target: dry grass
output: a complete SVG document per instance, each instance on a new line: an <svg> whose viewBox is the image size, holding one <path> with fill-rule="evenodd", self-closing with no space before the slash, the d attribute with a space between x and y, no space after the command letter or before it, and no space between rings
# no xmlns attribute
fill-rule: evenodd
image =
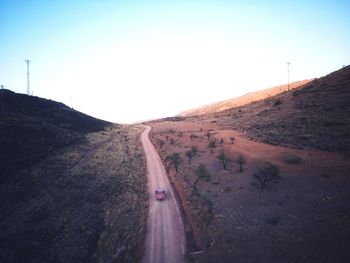
<svg viewBox="0 0 350 263"><path fill-rule="evenodd" d="M142 129L134 126L115 126L101 132L91 133L86 136L86 143L63 148L53 153L34 166L15 175L12 180L1 186L3 197L1 201L1 230L0 239L8 245L1 245L0 261L5 262L74 262L134 262L140 260L143 252L143 240L146 224L147 211L145 197L147 197L145 172L146 166L139 138Z"/></svg>

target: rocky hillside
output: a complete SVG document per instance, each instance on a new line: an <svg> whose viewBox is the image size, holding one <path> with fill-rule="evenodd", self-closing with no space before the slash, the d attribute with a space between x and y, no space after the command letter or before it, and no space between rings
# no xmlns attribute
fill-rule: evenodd
<svg viewBox="0 0 350 263"><path fill-rule="evenodd" d="M235 129L245 133L250 137L256 139L273 144L290 146L300 148L308 148L319 149L329 151L350 151L350 65L326 76L316 79L299 89L283 93L270 98L238 107L214 114L209 114L200 118L216 121L223 128Z"/></svg>
<svg viewBox="0 0 350 263"><path fill-rule="evenodd" d="M8 90L0 90L0 169L1 171L0 182L4 180L13 173L20 169L24 168L43 158L56 149L83 140L85 134L102 130L110 123L99 120L72 109L61 103L45 99L12 92Z"/></svg>
<svg viewBox="0 0 350 263"><path fill-rule="evenodd" d="M200 115L219 112L251 103L252 102L257 101L271 97L281 93L288 90L288 85L282 85L254 92L251 92L239 97L219 102L214 103L193 109L187 110L179 114L179 116L184 117ZM300 88L310 82L310 79L301 81L290 83L289 89L292 90Z"/></svg>

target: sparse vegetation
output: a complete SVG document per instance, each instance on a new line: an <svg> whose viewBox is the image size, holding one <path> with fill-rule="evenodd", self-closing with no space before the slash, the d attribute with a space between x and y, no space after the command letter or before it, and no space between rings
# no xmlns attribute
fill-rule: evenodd
<svg viewBox="0 0 350 263"><path fill-rule="evenodd" d="M173 164L176 171L177 172L178 172L178 168L181 162L181 158L179 153L174 153L172 154L167 156L166 159L166 160L171 161L172 165Z"/></svg>
<svg viewBox="0 0 350 263"><path fill-rule="evenodd" d="M211 142L208 143L208 148L210 148L211 153L214 153L213 149L216 147L216 141L217 140L213 139L209 141Z"/></svg>
<svg viewBox="0 0 350 263"><path fill-rule="evenodd" d="M163 140L158 139L157 141L160 148L162 149L165 143Z"/></svg>
<svg viewBox="0 0 350 263"><path fill-rule="evenodd" d="M295 154L284 154L282 157L282 159L285 163L290 164L300 164L302 161L301 157Z"/></svg>
<svg viewBox="0 0 350 263"><path fill-rule="evenodd" d="M191 133L190 136L191 141L192 141L196 138L199 137L193 133Z"/></svg>
<svg viewBox="0 0 350 263"><path fill-rule="evenodd" d="M198 151L197 147L193 146L191 148L191 150L190 150L185 153L186 155L187 158L188 156L188 163L190 166L192 158L196 155Z"/></svg>
<svg viewBox="0 0 350 263"><path fill-rule="evenodd" d="M197 190L197 185L199 180L201 179L206 181L210 181L211 177L209 172L205 164L200 164L196 167L195 172L195 173L197 177L194 183L193 187L193 191L196 192Z"/></svg>
<svg viewBox="0 0 350 263"><path fill-rule="evenodd" d="M243 166L245 165L246 161L245 157L244 156L240 154L237 158L236 160L238 165L239 165L239 172L242 173L243 171Z"/></svg>
<svg viewBox="0 0 350 263"><path fill-rule="evenodd" d="M261 193L265 189L269 182L277 182L280 178L279 174L280 172L279 168L275 165L272 164L268 162L267 162L265 163L264 163L263 167L259 168L258 171L253 174L253 177L259 182Z"/></svg>
<svg viewBox="0 0 350 263"><path fill-rule="evenodd" d="M226 152L221 152L217 157L217 158L220 162L222 165L224 170L227 170L227 164L231 161L225 153Z"/></svg>
<svg viewBox="0 0 350 263"><path fill-rule="evenodd" d="M209 141L212 135L210 131L209 130L206 134L206 135L208 139L208 141Z"/></svg>

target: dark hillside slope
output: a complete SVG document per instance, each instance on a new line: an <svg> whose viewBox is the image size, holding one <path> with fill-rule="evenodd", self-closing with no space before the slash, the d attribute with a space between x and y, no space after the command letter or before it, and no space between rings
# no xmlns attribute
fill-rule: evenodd
<svg viewBox="0 0 350 263"><path fill-rule="evenodd" d="M200 118L207 119L214 118L222 128L236 129L247 134L249 137L273 144L290 146L300 148L310 148L331 151L350 151L350 65L326 76L315 80L309 83L302 88L294 91L285 92L276 96L257 102L218 113L204 116Z"/></svg>
<svg viewBox="0 0 350 263"><path fill-rule="evenodd" d="M54 149L74 143L83 139L86 133L98 131L103 129L110 123L96 119L74 110L61 103L36 97L15 93L8 90L0 90L0 168L1 172L0 183L14 172L22 168L24 168L43 158Z"/></svg>

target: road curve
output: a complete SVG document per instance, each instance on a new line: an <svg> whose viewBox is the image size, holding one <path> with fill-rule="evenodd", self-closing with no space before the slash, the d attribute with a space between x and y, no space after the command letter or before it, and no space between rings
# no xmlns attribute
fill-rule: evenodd
<svg viewBox="0 0 350 263"><path fill-rule="evenodd" d="M169 181L164 167L159 156L149 138L151 127L147 125L141 136L141 139L146 156L148 172L148 185L150 196L149 217L148 215L146 242L143 263L179 263L184 262L185 244L185 240L184 229L181 214L180 216L179 208ZM156 201L154 193L156 188L159 187L165 189L166 193L166 199L163 201Z"/></svg>

